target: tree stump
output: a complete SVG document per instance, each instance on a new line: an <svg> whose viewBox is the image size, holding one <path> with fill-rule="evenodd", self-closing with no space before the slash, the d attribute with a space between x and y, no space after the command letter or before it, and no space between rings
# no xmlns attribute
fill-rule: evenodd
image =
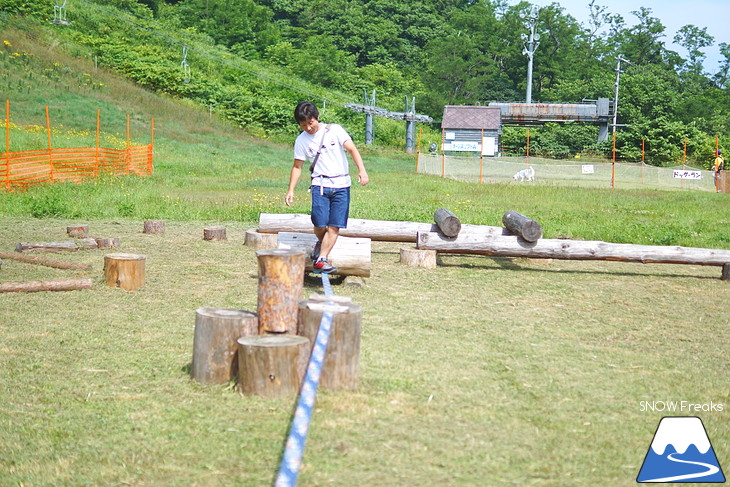
<svg viewBox="0 0 730 487"><path fill-rule="evenodd" d="M255 250L270 249L275 249L278 245L278 233L260 233L255 229L250 229L246 231L245 241L245 245L251 247Z"/></svg>
<svg viewBox="0 0 730 487"><path fill-rule="evenodd" d="M120 238L96 238L95 240L97 244L98 248L117 248L121 246Z"/></svg>
<svg viewBox="0 0 730 487"><path fill-rule="evenodd" d="M728 264L724 264L722 267L721 280L730 280L730 263Z"/></svg>
<svg viewBox="0 0 730 487"><path fill-rule="evenodd" d="M84 238L88 237L88 225L86 224L67 226L66 230L68 236L75 238Z"/></svg>
<svg viewBox="0 0 730 487"><path fill-rule="evenodd" d="M227 231L225 226L211 226L203 228L203 236L204 240L209 241L220 241L227 240Z"/></svg>
<svg viewBox="0 0 730 487"><path fill-rule="evenodd" d="M294 396L298 393L299 387L305 371L308 356L309 342L305 337L293 335L258 335L238 338L238 382L241 392L246 395L256 395L273 398L278 397Z"/></svg>
<svg viewBox="0 0 730 487"><path fill-rule="evenodd" d="M144 285L145 273L145 264L146 256L137 254L115 253L104 256L104 272L106 284L111 287L118 287L127 290L136 290Z"/></svg>
<svg viewBox="0 0 730 487"><path fill-rule="evenodd" d="M148 220L144 222L143 233L148 234L163 234L165 231L165 222L158 220Z"/></svg>
<svg viewBox="0 0 730 487"><path fill-rule="evenodd" d="M305 254L299 251L279 249L257 250L258 268L258 294L257 311L259 318L259 333L283 333L296 334L297 320L297 305L302 296L304 278L305 262Z"/></svg>
<svg viewBox="0 0 730 487"><path fill-rule="evenodd" d="M193 352L191 372L192 378L202 383L219 384L227 382L238 375L238 339L245 336L257 335L258 329L258 318L256 314L248 311L213 307L200 307L196 311Z"/></svg>
<svg viewBox="0 0 730 487"><path fill-rule="evenodd" d="M434 213L434 221L443 234L448 237L456 237L459 233L461 229L461 222L449 209L441 208Z"/></svg>
<svg viewBox="0 0 730 487"><path fill-rule="evenodd" d="M437 267L437 252L434 250L425 250L413 248L400 248L400 263L413 267L422 267L430 269Z"/></svg>
<svg viewBox="0 0 730 487"><path fill-rule="evenodd" d="M520 236L527 242L535 242L541 238L543 234L542 226L537 222L515 211L510 210L503 215L503 224L512 234Z"/></svg>
<svg viewBox="0 0 730 487"><path fill-rule="evenodd" d="M330 299L324 296L314 296L307 300L302 300L299 304L298 327L297 333L308 338L310 342L309 351L313 348L324 312L328 309L333 312L333 320L320 381L320 387L331 390L357 389L359 382L359 362L362 310L360 305L342 300L333 301L331 305L325 302Z"/></svg>

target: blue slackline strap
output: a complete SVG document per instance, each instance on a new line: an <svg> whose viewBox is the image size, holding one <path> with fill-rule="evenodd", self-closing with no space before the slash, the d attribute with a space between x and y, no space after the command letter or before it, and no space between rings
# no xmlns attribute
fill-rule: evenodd
<svg viewBox="0 0 730 487"><path fill-rule="evenodd" d="M297 482L298 474L302 465L303 454L315 401L324 359L326 352L333 319L333 314L331 310L325 310L322 317L310 359L300 392L277 476L273 487L294 487ZM326 296L331 297L333 293L328 274L321 274L324 291ZM334 305L329 300L326 305Z"/></svg>

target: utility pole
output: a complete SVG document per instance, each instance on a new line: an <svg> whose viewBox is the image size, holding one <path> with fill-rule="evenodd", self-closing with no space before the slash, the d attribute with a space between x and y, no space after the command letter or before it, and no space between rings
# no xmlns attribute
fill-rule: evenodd
<svg viewBox="0 0 730 487"><path fill-rule="evenodd" d="M633 65L631 62L619 55L616 59L617 59L616 75L615 90L614 102L613 121L613 132L616 133L617 123L617 117L618 103L619 89L621 69L621 62Z"/></svg>
<svg viewBox="0 0 730 487"><path fill-rule="evenodd" d="M524 45L523 54L528 56L527 88L526 93L526 103L532 103L532 91L533 63L534 53L538 46L540 37L539 34L535 34L535 26L537 21L538 9L534 5L531 12L526 19L526 27L530 30L529 38L526 34L522 34L522 37Z"/></svg>

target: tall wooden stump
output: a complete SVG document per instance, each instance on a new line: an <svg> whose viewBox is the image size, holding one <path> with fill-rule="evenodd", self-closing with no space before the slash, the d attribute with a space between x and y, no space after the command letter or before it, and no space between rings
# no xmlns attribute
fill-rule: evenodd
<svg viewBox="0 0 730 487"><path fill-rule="evenodd" d="M300 251L280 249L257 250L258 268L258 297L257 310L259 318L259 333L283 333L296 334L297 322L297 305L302 295L305 265L305 254Z"/></svg>
<svg viewBox="0 0 730 487"><path fill-rule="evenodd" d="M721 280L730 280L730 263L726 264L725 263L722 267L721 276Z"/></svg>
<svg viewBox="0 0 730 487"><path fill-rule="evenodd" d="M299 302L298 334L307 337L310 342L310 353L316 338L323 315L326 309L330 309L333 313L333 321L322 371L320 382L320 386L326 389L333 390L356 389L359 384L359 362L362 310L361 306L351 302L348 298L338 297L334 302L334 306L326 304L327 300L334 299L323 296L314 296L307 300L303 300Z"/></svg>
<svg viewBox="0 0 730 487"><path fill-rule="evenodd" d="M66 230L68 236L75 238L84 238L88 237L88 224L80 224L78 225L67 226Z"/></svg>
<svg viewBox="0 0 730 487"><path fill-rule="evenodd" d="M143 233L148 234L163 234L165 231L165 222L158 220L148 220L144 222Z"/></svg>
<svg viewBox="0 0 730 487"><path fill-rule="evenodd" d="M220 241L227 240L227 231L225 226L211 226L203 228L203 236L204 240L209 241Z"/></svg>
<svg viewBox="0 0 730 487"><path fill-rule="evenodd" d="M110 238L96 238L95 240L97 244L98 248L117 248L121 246L121 242L120 238L116 237Z"/></svg>
<svg viewBox="0 0 730 487"><path fill-rule="evenodd" d="M309 342L306 338L294 335L258 335L238 338L238 384L243 394L250 395L258 395L266 397L283 397L296 395L305 371L308 356Z"/></svg>
<svg viewBox="0 0 730 487"><path fill-rule="evenodd" d="M200 307L196 311L191 377L203 383L218 384L227 382L232 378L238 375L238 339L245 336L257 335L258 329L258 318L256 314L248 311L213 307Z"/></svg>
<svg viewBox="0 0 730 487"><path fill-rule="evenodd" d="M110 254L104 256L104 269L105 281L108 286L121 288L127 290L137 290L144 284L145 276L145 264L146 256L137 254L116 253Z"/></svg>
<svg viewBox="0 0 730 487"><path fill-rule="evenodd" d="M400 263L409 266L414 267L435 268L437 265L437 252L434 250L426 250L414 248L400 248Z"/></svg>
<svg viewBox="0 0 730 487"><path fill-rule="evenodd" d="M245 240L245 245L253 248L254 250L269 249L277 248L278 244L278 233L260 233L255 229L250 229L246 231Z"/></svg>

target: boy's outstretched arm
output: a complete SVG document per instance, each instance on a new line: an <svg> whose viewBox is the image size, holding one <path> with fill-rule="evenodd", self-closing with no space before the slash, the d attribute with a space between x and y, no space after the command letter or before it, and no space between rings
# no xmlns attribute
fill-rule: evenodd
<svg viewBox="0 0 730 487"><path fill-rule="evenodd" d="M291 171L290 176L290 180L288 189L287 193L285 197L285 202L287 206L291 206L294 200L294 191L301 174L304 161L295 159Z"/></svg>
<svg viewBox="0 0 730 487"><path fill-rule="evenodd" d="M344 143L344 147L349 153L358 169L358 180L363 187L369 183L369 178L366 170L361 156L357 148L351 139Z"/></svg>

